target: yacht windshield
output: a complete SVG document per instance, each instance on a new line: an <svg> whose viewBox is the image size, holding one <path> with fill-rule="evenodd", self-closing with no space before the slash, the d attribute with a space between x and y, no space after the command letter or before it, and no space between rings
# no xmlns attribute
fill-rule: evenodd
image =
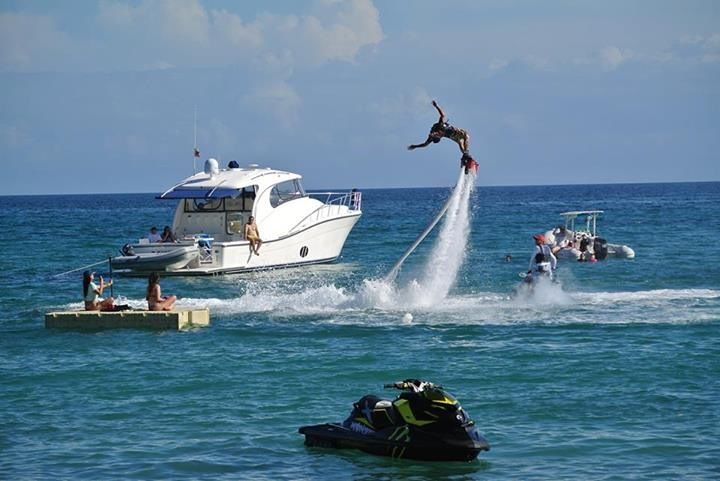
<svg viewBox="0 0 720 481"><path fill-rule="evenodd" d="M283 182L273 187L270 193L270 202L272 207L276 207L285 202L298 198L304 197L305 193L298 179Z"/></svg>

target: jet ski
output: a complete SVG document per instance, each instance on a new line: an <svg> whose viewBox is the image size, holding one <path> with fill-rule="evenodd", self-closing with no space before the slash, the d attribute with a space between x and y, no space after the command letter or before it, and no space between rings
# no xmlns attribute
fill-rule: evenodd
<svg viewBox="0 0 720 481"><path fill-rule="evenodd" d="M520 277L523 279L518 286L515 287L513 294L515 296L532 294L538 286L545 285L558 284L554 274L554 269L551 268L551 264L541 252L535 255L535 267L526 273L519 273Z"/></svg>
<svg viewBox="0 0 720 481"><path fill-rule="evenodd" d="M470 461L475 459L481 451L491 449L489 444L456 399L441 387L428 382L415 379L408 379L383 386L387 388L394 388L401 391L394 401L383 400L373 395L366 395L353 404L353 410L347 419L340 423L330 423L300 427L299 433L305 435L305 446L329 448L351 448L377 455L428 461Z"/></svg>

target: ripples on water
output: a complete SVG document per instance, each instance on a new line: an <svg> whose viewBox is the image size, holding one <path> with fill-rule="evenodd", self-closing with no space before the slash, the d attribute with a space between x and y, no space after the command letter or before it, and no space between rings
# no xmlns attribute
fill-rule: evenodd
<svg viewBox="0 0 720 481"><path fill-rule="evenodd" d="M41 317L47 308L79 308L79 279L49 275L100 259L153 224L166 224L173 207L146 196L95 197L101 226L79 224L75 209L88 204L88 197L0 198L2 223L12 238L29 238L29 249L11 251L4 257L0 293L4 317L0 322L0 478L9 479L668 479L711 479L718 474L720 427L720 354L716 336L720 310L720 265L678 251L667 235L705 245L704 259L719 259L718 228L710 221L720 198L717 183L670 186L585 186L548 188L554 196L538 196L539 188L478 189L474 194L470 236L462 256L463 262L446 299L428 301L426 268L438 236L432 237L406 263L395 287L378 280L435 213L423 201L438 207L449 193L441 189L366 192L364 216L349 238L340 264L303 269L199 279L163 278L163 290L181 295L180 307L210 307L213 326L184 332L120 331L82 332L44 330ZM296 429L301 425L344 419L354 401L367 392L383 395L381 384L408 377L426 378L445 385L462 402L493 446L474 463L417 463L380 458L357 452L307 449ZM561 288L553 288L540 297L518 298L510 296L531 249L530 235L556 223L561 210L591 207L607 210L601 231L611 240L629 244L639 253L633 261L613 260L595 265L563 264L560 271ZM143 279L118 278L117 292L133 306L143 306ZM688 216L698 219L690 234L679 227ZM591 205L569 205L558 198L584 198ZM42 235L35 235L38 216L42 216ZM632 205L632 218L627 220L624 205ZM503 262L507 252L516 260Z"/></svg>

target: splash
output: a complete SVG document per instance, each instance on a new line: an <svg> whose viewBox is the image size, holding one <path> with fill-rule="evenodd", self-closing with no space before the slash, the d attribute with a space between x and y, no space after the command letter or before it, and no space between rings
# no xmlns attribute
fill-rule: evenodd
<svg viewBox="0 0 720 481"><path fill-rule="evenodd" d="M564 291L561 284L553 282L548 279L542 278L537 281L531 290L528 286L522 283L516 288L516 294L512 300L513 304L519 307L550 306L570 305L573 301L572 297L568 292Z"/></svg>
<svg viewBox="0 0 720 481"><path fill-rule="evenodd" d="M470 232L470 211L469 206L470 196L474 183L474 175L466 175L462 172L446 215L444 223L435 245L426 263L421 280L417 281L417 296L414 300L416 305L423 306L434 304L446 298L455 281L459 270L465 257L466 248Z"/></svg>
<svg viewBox="0 0 720 481"><path fill-rule="evenodd" d="M445 299L454 283L458 272L464 259L470 231L470 195L474 185L475 173L466 175L461 169L457 183L450 197L440 212L439 216L445 215L441 230L419 277L411 279L404 286L396 283L395 277L402 263L425 237L434 226L439 217L435 219L406 252L384 279L365 279L357 297L364 305L386 309L427 308Z"/></svg>
<svg viewBox="0 0 720 481"><path fill-rule="evenodd" d="M289 321L296 317L305 323L309 314L318 321L336 324L392 326L433 325L495 325L504 326L536 324L563 325L574 324L677 324L719 322L720 290L706 289L668 289L641 291L564 293L562 301L553 304L533 299L523 301L509 298L508 293L486 292L449 296L443 302L422 308L403 305L406 301L399 292L375 281L366 281L376 288L375 296L368 296L368 290L361 289L355 293L330 285L302 289L297 292L290 292L282 288L260 288L237 298L181 298L176 305L180 309L210 308L212 318L231 318L233 323L250 322L254 319L285 318ZM135 309L144 309L148 306L145 300L120 298L119 302L128 304ZM82 303L76 302L57 307L57 310L82 310ZM386 304L378 305L378 299Z"/></svg>

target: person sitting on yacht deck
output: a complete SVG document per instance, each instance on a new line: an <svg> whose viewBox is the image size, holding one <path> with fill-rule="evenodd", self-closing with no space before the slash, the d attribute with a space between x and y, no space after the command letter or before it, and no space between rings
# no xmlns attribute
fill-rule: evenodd
<svg viewBox="0 0 720 481"><path fill-rule="evenodd" d="M169 226L165 226L161 237L161 242L166 243L172 243L177 242L177 239L175 235Z"/></svg>
<svg viewBox="0 0 720 481"><path fill-rule="evenodd" d="M535 243L535 248L531 257L528 272L527 270L528 275L534 271L542 272L538 269L540 263L547 262L549 263L549 267L551 272L556 269L557 261L549 246L545 244L545 236L542 234L537 234L533 236ZM541 258L538 254L542 254Z"/></svg>
<svg viewBox="0 0 720 481"><path fill-rule="evenodd" d="M85 310L90 311L110 311L114 310L114 299L111 297L104 299L100 297L103 293L105 287L111 286L113 282L112 280L106 284L102 276L98 277L100 281L99 286L94 283L94 273L90 271L84 271L83 276L83 293Z"/></svg>
<svg viewBox="0 0 720 481"><path fill-rule="evenodd" d="M150 230L150 231L148 235L148 239L150 243L158 243L162 242L162 237L158 232L157 227L153 226Z"/></svg>
<svg viewBox="0 0 720 481"><path fill-rule="evenodd" d="M418 144L414 144L407 146L408 150L413 150L417 148L422 148L427 146L431 143L438 143L443 137L448 138L456 142L460 149L464 159L470 156L469 149L469 133L462 129L450 125L444 113L435 100L431 103L437 110L439 114L439 118L437 122L432 125L430 132L425 142Z"/></svg>
<svg viewBox="0 0 720 481"><path fill-rule="evenodd" d="M249 242L251 251L258 255L259 255L258 251L262 243L254 216L250 216L245 226L244 231L244 235L245 239Z"/></svg>
<svg viewBox="0 0 720 481"><path fill-rule="evenodd" d="M177 299L175 295L166 296L162 296L161 289L159 282L159 276L156 272L152 272L149 276L146 297L148 304L148 310L153 311L168 311L172 310Z"/></svg>

